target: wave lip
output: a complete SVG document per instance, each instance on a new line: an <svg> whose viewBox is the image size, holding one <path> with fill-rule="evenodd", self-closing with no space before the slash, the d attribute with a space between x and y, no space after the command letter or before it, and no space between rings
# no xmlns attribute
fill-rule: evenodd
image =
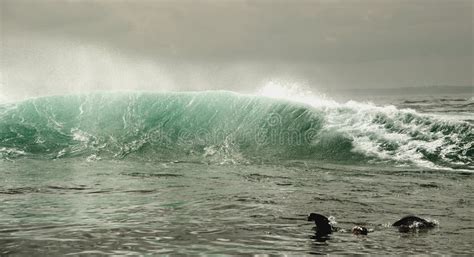
<svg viewBox="0 0 474 257"><path fill-rule="evenodd" d="M402 165L412 163L426 167L473 168L473 126L465 122L446 120L406 109L400 110L393 106L380 106L352 101L342 104L326 99L306 95L302 98L288 99L277 99L273 96L253 96L221 91L170 93L98 93L82 95L54 96L27 100L14 104L0 105L0 158L9 159L31 156L38 158L62 158L84 156L91 160L106 158L138 158L146 160L174 160L179 159L228 163L242 163L265 160L290 159L320 160L338 162L391 162Z"/></svg>

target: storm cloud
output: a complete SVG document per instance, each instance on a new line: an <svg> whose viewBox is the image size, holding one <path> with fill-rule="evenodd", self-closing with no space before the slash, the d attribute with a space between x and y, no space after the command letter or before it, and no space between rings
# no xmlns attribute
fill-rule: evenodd
<svg viewBox="0 0 474 257"><path fill-rule="evenodd" d="M379 88L439 85L473 85L473 2L461 0L448 1L434 0L397 1L377 0L253 1L45 1L1 0L1 58L0 65L2 90L8 94L22 92L27 95L38 94L45 90L107 89L184 90L219 89L248 91L259 86L262 81L276 79L301 81L313 88Z"/></svg>

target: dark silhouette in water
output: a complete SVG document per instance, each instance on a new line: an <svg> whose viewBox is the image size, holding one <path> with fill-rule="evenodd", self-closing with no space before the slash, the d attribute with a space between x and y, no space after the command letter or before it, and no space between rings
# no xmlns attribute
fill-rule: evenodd
<svg viewBox="0 0 474 257"><path fill-rule="evenodd" d="M308 221L314 221L316 226L315 229L316 231L315 238L319 240L327 238L333 232L339 231L342 230L338 228L333 226L328 218L323 215L315 213L311 213L308 217ZM356 226L352 228L351 232L355 235L367 235L369 231L367 228L360 226Z"/></svg>
<svg viewBox="0 0 474 257"><path fill-rule="evenodd" d="M413 215L409 215L404 217L392 224L392 226L397 227L400 232L408 232L418 230L428 229L433 228L437 225L435 222L429 221ZM315 213L310 213L307 220L310 221L314 221L316 226L315 228L316 232L315 237L317 239L325 239L324 242L332 232L338 231L339 229L333 226L328 218L323 215ZM351 229L352 234L357 235L366 235L372 231L362 226L356 226Z"/></svg>
<svg viewBox="0 0 474 257"><path fill-rule="evenodd" d="M410 215L404 217L392 224L392 226L397 227L400 232L408 232L413 231L419 229L427 229L434 228L437 224L433 222L417 217L417 216Z"/></svg>
<svg viewBox="0 0 474 257"><path fill-rule="evenodd" d="M333 232L334 228L332 227L328 218L323 215L315 213L310 213L307 220L310 221L314 221L316 226L315 228L316 230L315 238L317 239L321 239L326 237Z"/></svg>

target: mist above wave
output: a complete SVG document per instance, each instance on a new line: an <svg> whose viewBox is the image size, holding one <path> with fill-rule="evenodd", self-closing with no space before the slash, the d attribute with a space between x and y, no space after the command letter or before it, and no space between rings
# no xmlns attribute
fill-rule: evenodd
<svg viewBox="0 0 474 257"><path fill-rule="evenodd" d="M391 162L403 165L413 164L426 167L472 168L473 158L473 126L465 122L450 120L419 113L409 109L398 109L394 106L381 106L353 101L341 103L294 88L282 87L271 83L254 96L221 91L170 93L103 93L44 97L26 100L13 104L0 104L0 156L5 159L24 157L49 158L62 158L82 156L91 160L106 158L138 158L142 160L192 160L222 163L244 163L267 160L288 160L301 159L337 162Z"/></svg>

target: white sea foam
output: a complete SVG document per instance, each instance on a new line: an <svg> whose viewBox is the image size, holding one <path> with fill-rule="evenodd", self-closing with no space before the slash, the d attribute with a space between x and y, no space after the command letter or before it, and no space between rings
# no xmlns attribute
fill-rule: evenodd
<svg viewBox="0 0 474 257"><path fill-rule="evenodd" d="M320 96L308 90L301 90L295 83L280 83L271 81L258 91L258 95L307 104L318 110L322 110L326 114L324 129L344 134L352 140L353 147L352 151L384 160L390 160L402 163L411 162L423 167L432 168L441 168L426 158L426 154L435 154L442 160L453 164L452 160L446 157L458 152L460 145L465 153L473 144L459 144L464 136L454 132L450 134L443 133L442 129L434 131L432 124L439 126L449 126L454 127L463 125L461 121L450 119L444 119L439 116L418 113L411 109L399 109L393 105L379 106L369 102L348 101L344 103L340 103L325 96Z"/></svg>

